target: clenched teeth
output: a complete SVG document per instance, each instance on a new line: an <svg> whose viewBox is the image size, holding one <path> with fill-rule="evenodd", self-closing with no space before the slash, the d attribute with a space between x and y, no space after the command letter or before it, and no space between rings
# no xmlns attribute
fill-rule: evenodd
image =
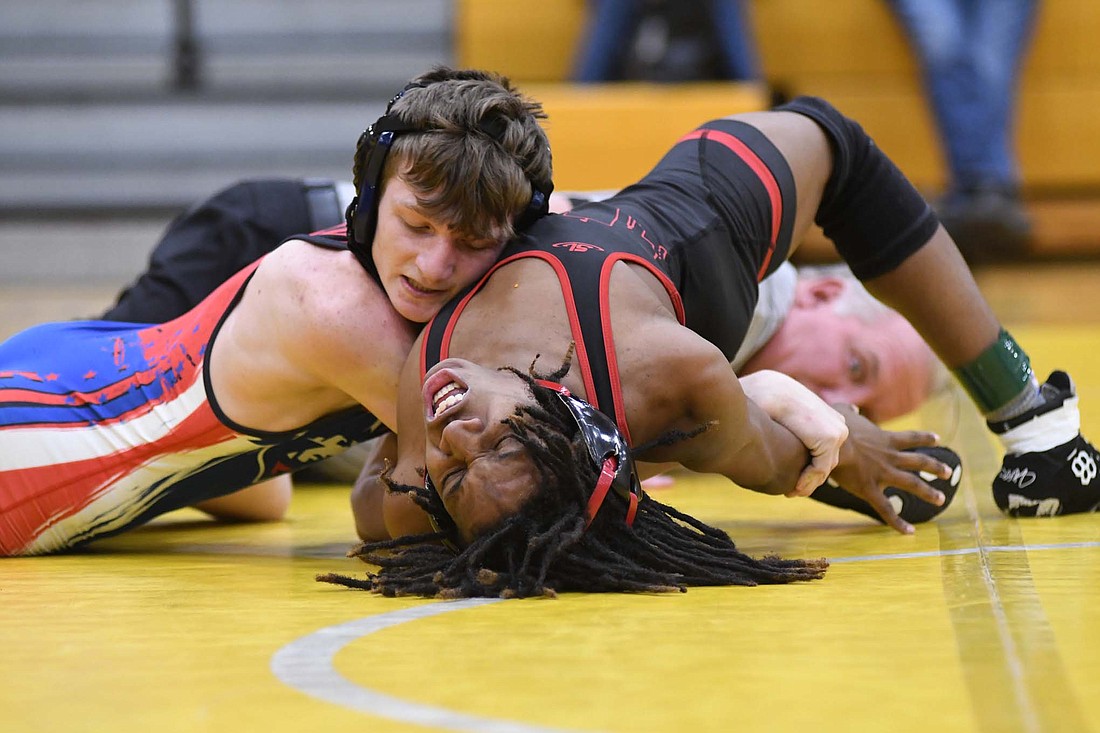
<svg viewBox="0 0 1100 733"><path fill-rule="evenodd" d="M434 414L438 414L461 402L465 398L466 391L455 382L451 382L434 393L432 402Z"/></svg>

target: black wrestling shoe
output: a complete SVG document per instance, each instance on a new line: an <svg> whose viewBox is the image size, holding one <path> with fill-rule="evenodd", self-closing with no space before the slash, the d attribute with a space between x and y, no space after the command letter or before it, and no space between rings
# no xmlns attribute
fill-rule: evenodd
<svg viewBox="0 0 1100 733"><path fill-rule="evenodd" d="M993 496L998 507L1009 516L1055 516L1063 514L1094 512L1100 509L1100 481L1097 476L1100 465L1100 453L1082 436L1075 388L1069 374L1055 370L1041 387L1044 404L1010 420L987 423L991 430L1002 438L1007 453L992 486Z"/></svg>
<svg viewBox="0 0 1100 733"><path fill-rule="evenodd" d="M943 479L924 472L917 474L934 488L944 494L945 500L943 506L937 506L924 501L909 493L893 487L887 488L884 493L900 517L911 524L927 522L945 510L950 504L955 495L961 479L962 471L961 459L953 450L940 446L912 448L912 450L934 457L954 469L949 479ZM812 493L811 498L836 507L857 511L882 523L881 518L870 504L845 490L830 479Z"/></svg>

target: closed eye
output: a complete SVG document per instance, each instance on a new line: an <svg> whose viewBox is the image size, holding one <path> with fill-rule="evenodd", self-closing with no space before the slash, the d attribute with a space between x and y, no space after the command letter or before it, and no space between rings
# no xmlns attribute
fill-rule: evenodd
<svg viewBox="0 0 1100 733"><path fill-rule="evenodd" d="M460 468L452 471L444 476L441 484L444 494L449 494L458 489L461 485L461 480L466 472L464 468ZM455 479L455 483L451 483L451 479Z"/></svg>
<svg viewBox="0 0 1100 733"><path fill-rule="evenodd" d="M508 433L500 438L493 446L488 456L495 461L518 457L524 454L522 446L516 441L514 434ZM464 468L457 468L445 475L441 484L445 493L449 494L461 490L462 482L466 475L468 466ZM515 442L516 447L503 452L498 452L505 443L510 441ZM450 483L453 477L454 483Z"/></svg>
<svg viewBox="0 0 1100 733"><path fill-rule="evenodd" d="M464 249L473 252L488 252L496 249L498 245L498 242L494 240L478 240L474 241L470 240L462 240L461 245Z"/></svg>

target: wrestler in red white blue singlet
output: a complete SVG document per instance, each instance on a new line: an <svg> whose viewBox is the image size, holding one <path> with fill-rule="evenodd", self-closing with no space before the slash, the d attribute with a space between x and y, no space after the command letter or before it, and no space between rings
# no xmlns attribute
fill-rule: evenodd
<svg viewBox="0 0 1100 733"><path fill-rule="evenodd" d="M87 321L47 324L31 328L0 344L0 555L37 554L67 549L135 527L164 512L228 493L341 452L351 445L383 433L386 429L373 415L358 407L335 413L296 430L278 433L249 430L232 422L220 410L209 386L207 353L222 321L236 304L258 262L237 273L187 314L161 325Z"/></svg>

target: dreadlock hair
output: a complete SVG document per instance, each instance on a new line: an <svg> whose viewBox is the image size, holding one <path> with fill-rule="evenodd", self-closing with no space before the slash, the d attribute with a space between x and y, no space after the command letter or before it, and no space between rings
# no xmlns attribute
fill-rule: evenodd
<svg viewBox="0 0 1100 733"><path fill-rule="evenodd" d="M625 524L626 500L612 491L588 528L587 503L600 473L590 457L574 417L554 392L535 383L532 363L532 377L506 366L529 385L536 404L523 406L505 420L529 452L539 472L540 490L516 513L456 552L439 541L456 548L459 535L438 494L429 488L392 483L387 472L382 476L390 490L406 493L433 518L440 532L363 544L349 553L380 569L363 580L329 573L317 579L392 596L409 595L447 598L552 596L565 591L600 592L653 592L685 589L690 585L705 586L774 584L821 578L827 566L826 560L790 560L772 556L753 558L739 551L728 534L643 494L632 527ZM559 380L569 369L571 349L562 367L546 379ZM658 440L662 443L698 434L708 426L692 432Z"/></svg>

